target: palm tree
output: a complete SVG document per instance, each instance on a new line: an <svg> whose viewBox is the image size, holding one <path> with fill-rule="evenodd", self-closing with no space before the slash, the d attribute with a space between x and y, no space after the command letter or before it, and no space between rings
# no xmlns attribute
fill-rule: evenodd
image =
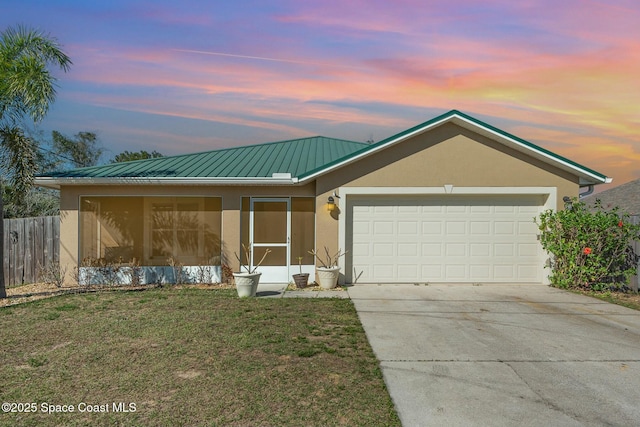
<svg viewBox="0 0 640 427"><path fill-rule="evenodd" d="M23 127L29 119L35 123L43 119L56 96L56 79L49 71L50 66L57 67L66 72L72 63L70 59L62 50L57 40L39 31L20 26L16 28L8 28L0 34L0 145L2 149L2 159L11 172L13 182L20 188L27 188L32 184L37 146L35 142L25 134ZM0 262L0 298L6 298L4 278L4 262ZM4 236L3 221L3 202L0 196L0 237ZM4 260L2 244L0 242L0 259Z"/></svg>

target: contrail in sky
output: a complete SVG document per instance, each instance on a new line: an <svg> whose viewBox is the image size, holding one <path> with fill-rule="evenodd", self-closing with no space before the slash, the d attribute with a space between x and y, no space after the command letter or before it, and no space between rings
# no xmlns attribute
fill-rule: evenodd
<svg viewBox="0 0 640 427"><path fill-rule="evenodd" d="M179 49L171 49L174 51L206 55L228 57L246 59L258 60L276 62L290 63L306 65L311 65L327 67L347 68L354 69L364 69L360 67L349 66L345 65L321 63L305 61L284 59L274 58L255 56L232 54L227 53L204 51L197 50Z"/></svg>

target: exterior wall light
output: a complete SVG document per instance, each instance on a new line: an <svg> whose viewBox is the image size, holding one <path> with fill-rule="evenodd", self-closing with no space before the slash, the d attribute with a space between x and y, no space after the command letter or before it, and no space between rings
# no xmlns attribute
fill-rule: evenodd
<svg viewBox="0 0 640 427"><path fill-rule="evenodd" d="M326 204L327 211L331 212L335 210L336 208L335 199L331 196L329 196L328 199L327 206Z"/></svg>
<svg viewBox="0 0 640 427"><path fill-rule="evenodd" d="M568 196L564 196L563 199L564 205L564 209L569 211L572 210L573 205L572 202L571 198Z"/></svg>

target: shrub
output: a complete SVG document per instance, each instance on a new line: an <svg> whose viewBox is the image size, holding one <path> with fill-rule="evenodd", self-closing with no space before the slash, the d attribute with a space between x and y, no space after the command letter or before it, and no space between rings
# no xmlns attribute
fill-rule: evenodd
<svg viewBox="0 0 640 427"><path fill-rule="evenodd" d="M562 288L587 288L598 291L614 288L624 288L628 283L631 276L635 274L637 266L637 257L630 245L631 241L640 239L640 226L631 224L628 215L620 215L617 207L610 211L605 211L598 200L595 205L591 212L584 203L574 200L571 208L560 211L546 210L535 220L541 232L541 243L543 248L552 255L549 267L551 268L550 282L554 286Z"/></svg>
<svg viewBox="0 0 640 427"><path fill-rule="evenodd" d="M38 262L38 272L39 280L47 284L54 285L59 288L64 284L65 279L67 270L66 267L61 267L58 262L48 262L44 267Z"/></svg>

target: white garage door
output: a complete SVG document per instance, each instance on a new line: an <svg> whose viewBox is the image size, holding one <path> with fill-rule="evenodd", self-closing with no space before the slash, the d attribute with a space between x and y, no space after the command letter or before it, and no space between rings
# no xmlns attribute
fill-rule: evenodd
<svg viewBox="0 0 640 427"><path fill-rule="evenodd" d="M353 224L347 242L351 250L347 262L347 271L358 276L358 283L495 282L541 283L543 271L543 252L537 238L538 230L533 220L541 210L542 196L399 197L392 196L372 198L349 197L347 224Z"/></svg>

